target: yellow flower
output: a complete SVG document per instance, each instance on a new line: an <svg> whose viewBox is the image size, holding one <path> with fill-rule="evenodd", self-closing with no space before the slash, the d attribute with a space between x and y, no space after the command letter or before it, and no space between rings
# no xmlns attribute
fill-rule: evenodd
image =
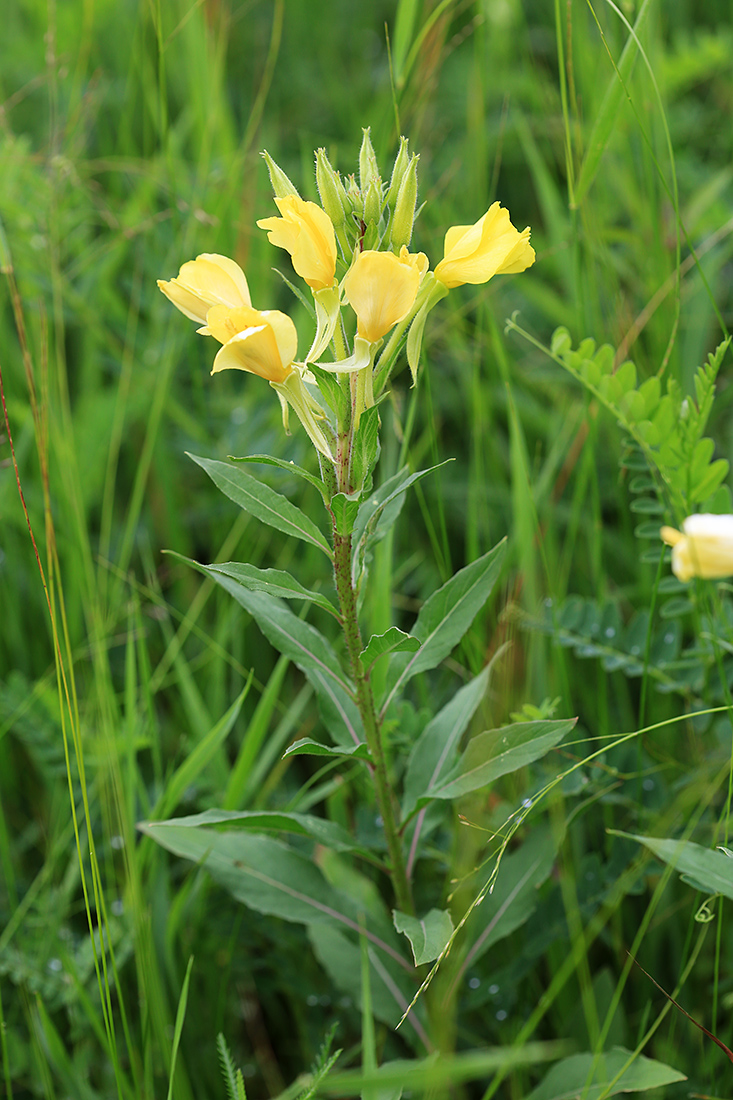
<svg viewBox="0 0 733 1100"><path fill-rule="evenodd" d="M273 217L259 220L256 225L268 231L268 238L271 244L286 249L291 255L294 269L308 284L313 290L320 290L331 286L334 282L336 258L336 245L333 225L328 215L315 203L304 200L297 195L286 195L274 200L282 217Z"/></svg>
<svg viewBox="0 0 733 1100"><path fill-rule="evenodd" d="M241 369L257 375L271 382L282 383L292 372L292 364L297 351L297 334L294 323L288 316L278 311L260 311L244 306L232 309L217 304L208 311L206 327L198 331L205 335L212 335L223 345L214 360L211 374L230 368Z"/></svg>
<svg viewBox="0 0 733 1100"><path fill-rule="evenodd" d="M427 269L428 261L424 254L410 254L403 245L399 257L390 252L367 250L360 252L343 282L346 298L356 313L358 325L358 335L373 343L382 338L393 326L407 317L414 305L420 281Z"/></svg>
<svg viewBox="0 0 733 1100"><path fill-rule="evenodd" d="M478 284L486 282L495 275L521 272L534 263L535 253L529 242L530 230L528 226L520 234L511 223L508 211L502 208L499 202L495 202L478 222L471 226L452 226L445 235L444 257L435 268L435 276L449 289L467 283Z"/></svg>
<svg viewBox="0 0 733 1100"><path fill-rule="evenodd" d="M733 515L695 514L684 519L682 532L666 526L661 528L660 535L664 542L672 547L672 569L679 580L686 582L695 576L707 579L720 578L733 575Z"/></svg>
<svg viewBox="0 0 733 1100"><path fill-rule="evenodd" d="M206 320L208 311L212 306L221 305L230 307L251 306L249 291L245 276L239 265L229 258L216 254L201 254L195 260L184 263L180 269L178 277L168 281L158 280L158 286L180 311L193 320L203 324Z"/></svg>

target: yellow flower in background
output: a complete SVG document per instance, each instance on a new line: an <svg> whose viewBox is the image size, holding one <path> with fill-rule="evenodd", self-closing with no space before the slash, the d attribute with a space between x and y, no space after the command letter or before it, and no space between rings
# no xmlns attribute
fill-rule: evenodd
<svg viewBox="0 0 733 1100"><path fill-rule="evenodd" d="M282 383L292 372L292 363L297 352L297 334L294 323L288 316L278 311L259 311L249 307L229 308L217 305L208 310L206 327L198 331L205 335L211 335L223 345L215 358L211 374L230 368L251 372L271 382Z"/></svg>
<svg viewBox="0 0 733 1100"><path fill-rule="evenodd" d="M428 262L425 254L410 254L404 245L399 257L390 252L367 250L360 253L343 281L345 296L357 315L358 335L373 343L379 340L396 324L404 319L410 312L414 304L421 279L427 270Z"/></svg>
<svg viewBox="0 0 733 1100"><path fill-rule="evenodd" d="M661 527L660 534L663 541L672 548L672 570L680 581L687 582L695 576L706 579L724 578L733 574L733 514L694 514L684 519L682 532L667 526Z"/></svg>
<svg viewBox="0 0 733 1100"><path fill-rule="evenodd" d="M329 216L315 203L304 200L297 195L286 195L274 200L282 216L258 220L257 225L267 231L270 244L286 249L290 253L294 269L308 284L313 290L321 290L331 286L334 282L336 259L336 246L334 228Z"/></svg>
<svg viewBox="0 0 733 1100"><path fill-rule="evenodd" d="M157 285L175 306L189 318L202 324L206 321L208 311L212 306L220 305L232 308L252 306L247 281L243 272L237 263L224 256L216 254L201 254L194 260L183 264L177 277L169 281L158 280Z"/></svg>
<svg viewBox="0 0 733 1100"><path fill-rule="evenodd" d="M465 283L478 284L488 282L495 274L509 274L523 271L535 262L535 253L529 242L530 230L528 226L520 234L511 223L508 212L496 201L478 222L471 226L452 226L445 235L444 257L435 268L434 276L450 289Z"/></svg>

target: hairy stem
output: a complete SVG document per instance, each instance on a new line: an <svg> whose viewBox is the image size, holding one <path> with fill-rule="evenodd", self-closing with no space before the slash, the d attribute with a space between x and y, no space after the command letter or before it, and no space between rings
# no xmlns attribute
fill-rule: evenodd
<svg viewBox="0 0 733 1100"><path fill-rule="evenodd" d="M356 607L356 596L351 577L351 536L341 536L334 529L334 575L340 606L351 674L356 688L356 700L364 728L367 743L372 760L377 804L384 828L390 864L390 871L397 908L406 913L414 915L414 907L397 825L395 799L390 785L382 746L380 725L377 715L369 677L363 670L359 657L363 648Z"/></svg>

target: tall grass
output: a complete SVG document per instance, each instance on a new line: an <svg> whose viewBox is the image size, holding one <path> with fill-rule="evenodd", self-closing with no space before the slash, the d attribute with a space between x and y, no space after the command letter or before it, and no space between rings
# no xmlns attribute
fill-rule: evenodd
<svg viewBox="0 0 733 1100"><path fill-rule="evenodd" d="M572 1039L582 1051L634 1045L658 1021L647 1053L684 1071L699 1092L726 1096L726 1057L667 1004L625 954L630 949L668 991L684 979L683 1004L730 1046L731 951L727 908L715 902L716 924L695 923L700 897L608 827L671 837L697 825L706 842L721 843L730 751L730 721L683 719L697 693L662 693L574 648L526 626L573 595L586 598L605 629L621 630L656 598L657 568L641 561L617 425L535 346L504 332L504 319L518 309L522 326L546 343L556 325L621 347L646 377L663 368L689 392L694 372L731 322L731 28L727 3L627 4L445 2L314 5L307 0L20 3L6 11L0 45L0 259L6 281L0 318L0 366L11 437L0 435L0 906L1 1054L8 1097L154 1097L172 1075L177 1005L187 983L187 1008L172 1090L178 1100L224 1096L215 1039L223 1031L252 1096L279 1094L313 1059L331 1022L339 1020L338 1044L354 1064L362 1026L353 999L336 997L300 929L242 909L207 878L136 836L137 821L210 807L309 809L348 822L352 811L348 773L314 772L281 752L317 720L308 687L210 583L161 553L166 547L203 561L242 559L285 569L294 549L217 499L185 451L219 456L269 451L303 461L303 436L282 437L278 408L255 379L209 377L205 347L187 339L154 285L200 251L234 255L268 307L293 309L255 220L272 212L268 180L257 151L266 146L293 179L311 179L311 149L322 144L342 171L355 161L363 125L386 162L401 129L420 153L426 205L416 227L419 247L439 259L441 226L472 223L496 197L509 204L516 224L531 224L539 261L528 277L463 290L433 317L430 359L415 391L401 375L385 408L382 474L452 456L458 460L417 491L374 562L381 584L365 614L375 632L401 620L441 579L509 534L512 561L502 599L459 651L460 669L476 671L508 640L486 716L498 724L527 703L580 715L578 745L527 775L513 776L470 804L445 855L448 878L467 874L489 854L484 843L524 795L616 736L643 726L659 727L570 774L547 802L546 820L559 850L552 875L532 900L525 924L462 976L462 1027L445 1041L459 1050L545 1038ZM724 458L732 452L725 367L709 431ZM538 1079L538 1070L516 1069L486 1095L526 1096ZM402 1051L402 1039L378 1032L379 1051ZM285 487L305 510L311 505L294 480Z"/></svg>

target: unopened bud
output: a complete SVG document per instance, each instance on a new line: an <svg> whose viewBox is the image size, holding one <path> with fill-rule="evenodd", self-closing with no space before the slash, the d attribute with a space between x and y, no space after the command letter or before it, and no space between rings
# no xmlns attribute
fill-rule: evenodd
<svg viewBox="0 0 733 1100"><path fill-rule="evenodd" d="M360 188L364 193L373 180L380 181L378 165L375 152L370 139L370 127L363 128L363 140L359 155Z"/></svg>
<svg viewBox="0 0 733 1100"><path fill-rule="evenodd" d="M316 150L316 180L322 207L329 216L336 230L344 224L347 214L351 212L351 206L339 174L332 168L324 148Z"/></svg>
<svg viewBox="0 0 733 1100"><path fill-rule="evenodd" d="M392 211L394 208L402 181L409 164L409 159L408 139L404 136L400 138L400 146L395 160L388 191L387 202Z"/></svg>
<svg viewBox="0 0 733 1100"><path fill-rule="evenodd" d="M391 248L398 253L402 245L409 245L413 229L418 190L417 164L419 160L419 155L413 155L405 172L400 186L394 208L391 233Z"/></svg>
<svg viewBox="0 0 733 1100"><path fill-rule="evenodd" d="M289 195L299 195L296 187L282 170L270 156L265 150L261 154L267 165L272 187L276 198L283 198Z"/></svg>
<svg viewBox="0 0 733 1100"><path fill-rule="evenodd" d="M381 185L378 179L372 179L369 184L364 195L363 215L364 219L367 224L374 224L378 223L381 213L382 205L382 192Z"/></svg>
<svg viewBox="0 0 733 1100"><path fill-rule="evenodd" d="M360 218L363 216L363 198L360 190L356 183L354 175L350 175L348 179L347 197L351 212Z"/></svg>

